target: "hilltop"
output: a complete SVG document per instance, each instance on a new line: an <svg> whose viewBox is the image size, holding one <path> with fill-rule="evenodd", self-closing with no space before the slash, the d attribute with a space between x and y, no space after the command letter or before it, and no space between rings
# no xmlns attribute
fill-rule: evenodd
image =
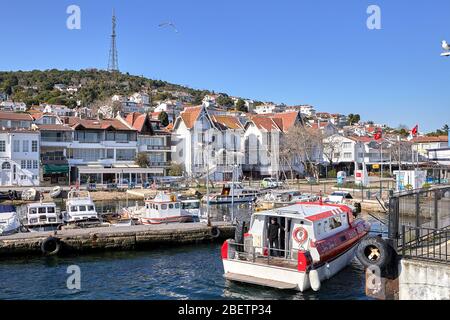
<svg viewBox="0 0 450 320"><path fill-rule="evenodd" d="M143 77L131 75L127 73L112 73L107 71L92 69L76 71L72 70L59 70L53 69L41 71L37 70L27 71L0 72L0 93L6 93L10 100L25 102L27 106L38 105L42 103L66 105L73 108L77 105L78 100L82 106L88 106L96 101L108 99L115 94L127 96L135 92L145 92L152 96L152 100L163 100L172 98L171 92L185 93L191 95L194 103L200 104L204 96L213 92L206 90L197 90L159 80L154 80ZM73 86L76 90L69 92L59 90L55 88L55 85Z"/></svg>

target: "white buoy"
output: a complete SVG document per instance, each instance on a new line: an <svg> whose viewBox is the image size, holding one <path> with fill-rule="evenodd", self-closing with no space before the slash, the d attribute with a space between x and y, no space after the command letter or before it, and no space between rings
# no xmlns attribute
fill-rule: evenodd
<svg viewBox="0 0 450 320"><path fill-rule="evenodd" d="M309 279L311 287L314 291L319 291L321 287L321 284L319 274L317 270L311 270L309 273Z"/></svg>

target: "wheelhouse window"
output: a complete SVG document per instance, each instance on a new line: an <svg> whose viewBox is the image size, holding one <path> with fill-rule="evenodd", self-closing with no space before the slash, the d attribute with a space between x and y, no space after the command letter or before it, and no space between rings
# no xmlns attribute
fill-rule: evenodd
<svg viewBox="0 0 450 320"><path fill-rule="evenodd" d="M161 206L161 210L167 210L167 204L162 204Z"/></svg>
<svg viewBox="0 0 450 320"><path fill-rule="evenodd" d="M78 212L78 207L76 206L71 206L70 209L72 212Z"/></svg>
<svg viewBox="0 0 450 320"><path fill-rule="evenodd" d="M48 213L55 213L56 209L55 211L55 207L48 207L47 210Z"/></svg>
<svg viewBox="0 0 450 320"><path fill-rule="evenodd" d="M85 212L86 210L86 206L79 206L79 211L81 212Z"/></svg>
<svg viewBox="0 0 450 320"><path fill-rule="evenodd" d="M46 213L46 208L45 207L41 207L39 208L38 209L38 213L42 214L40 213Z"/></svg>
<svg viewBox="0 0 450 320"><path fill-rule="evenodd" d="M95 211L95 210L94 206L90 205L89 207L88 205L88 211Z"/></svg>

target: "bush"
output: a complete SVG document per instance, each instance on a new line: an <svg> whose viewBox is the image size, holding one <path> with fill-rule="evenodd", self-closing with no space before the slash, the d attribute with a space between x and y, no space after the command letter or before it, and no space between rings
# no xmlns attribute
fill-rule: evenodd
<svg viewBox="0 0 450 320"><path fill-rule="evenodd" d="M333 170L329 170L327 173L327 177L330 178L335 178L337 177L337 173L335 169L331 169Z"/></svg>

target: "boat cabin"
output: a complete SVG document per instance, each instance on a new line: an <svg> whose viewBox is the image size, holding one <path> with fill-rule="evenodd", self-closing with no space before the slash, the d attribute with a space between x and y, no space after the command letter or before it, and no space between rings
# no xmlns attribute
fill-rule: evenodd
<svg viewBox="0 0 450 320"><path fill-rule="evenodd" d="M66 203L66 212L67 216L66 220L71 221L91 219L98 219L97 212L93 201L88 191L73 190L69 192L68 197Z"/></svg>
<svg viewBox="0 0 450 320"><path fill-rule="evenodd" d="M252 216L250 228L245 238L245 245L254 247L257 254L267 255L267 249L270 245L268 239L268 230L272 219L275 219L280 226L278 238L279 242L278 249L280 253L279 256L285 256L283 258L296 259L295 252L301 251L310 251L314 260L320 260L318 250L310 250L317 249L324 241L350 228L353 218L350 209L345 206L341 206L328 204L322 205L315 203L302 203L286 207L267 211L255 212Z"/></svg>
<svg viewBox="0 0 450 320"><path fill-rule="evenodd" d="M27 205L27 226L35 226L55 224L60 224L62 221L59 210L57 208L56 204L52 202L53 203L33 203Z"/></svg>

